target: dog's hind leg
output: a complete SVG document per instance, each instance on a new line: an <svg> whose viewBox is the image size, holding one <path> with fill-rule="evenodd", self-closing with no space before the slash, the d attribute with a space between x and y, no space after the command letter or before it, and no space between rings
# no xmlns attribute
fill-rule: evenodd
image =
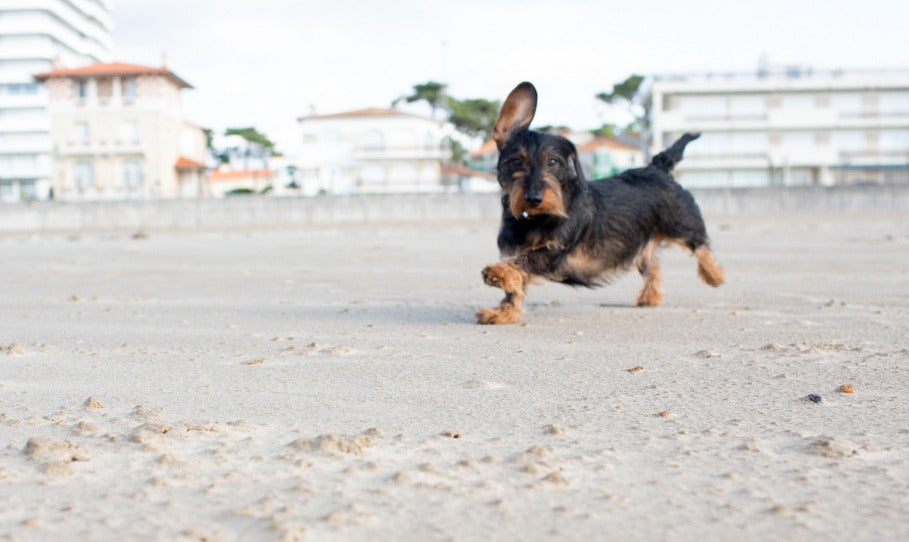
<svg viewBox="0 0 909 542"><path fill-rule="evenodd" d="M678 244L696 256L698 264L698 275L707 284L714 287L720 286L724 281L724 270L716 261L710 247L705 225L699 210L692 196L686 192L681 192L671 220L666 220L662 225L661 229L667 240Z"/></svg>
<svg viewBox="0 0 909 542"><path fill-rule="evenodd" d="M505 292L505 296L497 308L484 308L475 313L479 324L503 324L520 322L525 289L530 278L529 274L512 262L508 261L504 261L484 267L482 274L485 283L491 286L500 288Z"/></svg>
<svg viewBox="0 0 909 542"><path fill-rule="evenodd" d="M637 257L636 261L637 267L640 273L644 278L644 286L637 299L637 306L657 306L661 303L663 295L661 285L662 280L660 262L656 253L656 249L661 239L657 236L650 240L641 250Z"/></svg>

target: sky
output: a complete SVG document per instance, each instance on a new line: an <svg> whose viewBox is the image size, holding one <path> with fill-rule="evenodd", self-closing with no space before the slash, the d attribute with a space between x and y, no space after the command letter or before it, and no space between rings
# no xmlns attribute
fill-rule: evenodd
<svg viewBox="0 0 909 542"><path fill-rule="evenodd" d="M113 0L113 60L159 67L165 54L167 67L194 86L182 96L186 120L220 132L229 127L254 126L277 142L279 150L291 153L298 140L297 118L313 113L325 114L368 107L388 107L395 98L410 93L413 85L431 80L445 82L452 97L503 99L516 84L527 79L536 85L540 98L534 125L566 125L579 130L622 119L619 114L594 97L631 74L754 71L763 56L772 65L798 65L824 69L909 68L909 2L902 0L787 0L640 0L619 2L611 0L358 0Z"/></svg>

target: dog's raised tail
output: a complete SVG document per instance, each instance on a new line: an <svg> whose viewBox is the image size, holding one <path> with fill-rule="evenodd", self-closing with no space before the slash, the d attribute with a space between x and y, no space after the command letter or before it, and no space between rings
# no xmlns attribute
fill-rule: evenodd
<svg viewBox="0 0 909 542"><path fill-rule="evenodd" d="M686 133L668 148L654 156L651 162L652 165L670 174L675 166L682 160L685 147L690 142L700 137L701 133Z"/></svg>

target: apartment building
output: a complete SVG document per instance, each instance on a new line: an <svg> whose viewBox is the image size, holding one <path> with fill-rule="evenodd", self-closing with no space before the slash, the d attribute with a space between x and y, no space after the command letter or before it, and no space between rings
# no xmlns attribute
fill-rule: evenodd
<svg viewBox="0 0 909 542"><path fill-rule="evenodd" d="M183 120L181 92L192 86L166 67L151 67L119 63L99 63L77 68L58 68L35 76L47 89L50 120L50 136L54 156L51 183L54 198L69 200L194 197L208 195L205 177L206 140L204 130Z"/></svg>
<svg viewBox="0 0 909 542"><path fill-rule="evenodd" d="M817 71L802 66L782 69L765 69L753 74L697 74L656 76L652 86L652 108L651 112L652 152L659 152L686 131L700 131L704 135L689 146L677 172L680 181L687 186L728 187L855 184L860 183L909 183L909 70L875 71Z"/></svg>
<svg viewBox="0 0 909 542"><path fill-rule="evenodd" d="M371 108L334 114L305 116L298 119L302 137L298 163L301 192L305 194L321 193L356 193L431 192L443 190L442 165L452 157L446 138L450 131L445 122L392 109Z"/></svg>
<svg viewBox="0 0 909 542"><path fill-rule="evenodd" d="M47 93L44 87L33 79L33 74L50 70L55 60L63 65L76 66L109 60L111 20L108 0L3 0L0 4L0 201L16 201L22 199L43 199L49 196L52 165L49 118L47 112Z"/></svg>

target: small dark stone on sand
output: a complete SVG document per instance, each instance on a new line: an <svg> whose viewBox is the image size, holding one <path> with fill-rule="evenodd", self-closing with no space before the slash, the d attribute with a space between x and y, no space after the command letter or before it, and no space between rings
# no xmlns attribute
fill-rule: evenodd
<svg viewBox="0 0 909 542"><path fill-rule="evenodd" d="M809 394L807 397L808 400L814 403L820 403L824 400L823 399L820 395L816 394Z"/></svg>

